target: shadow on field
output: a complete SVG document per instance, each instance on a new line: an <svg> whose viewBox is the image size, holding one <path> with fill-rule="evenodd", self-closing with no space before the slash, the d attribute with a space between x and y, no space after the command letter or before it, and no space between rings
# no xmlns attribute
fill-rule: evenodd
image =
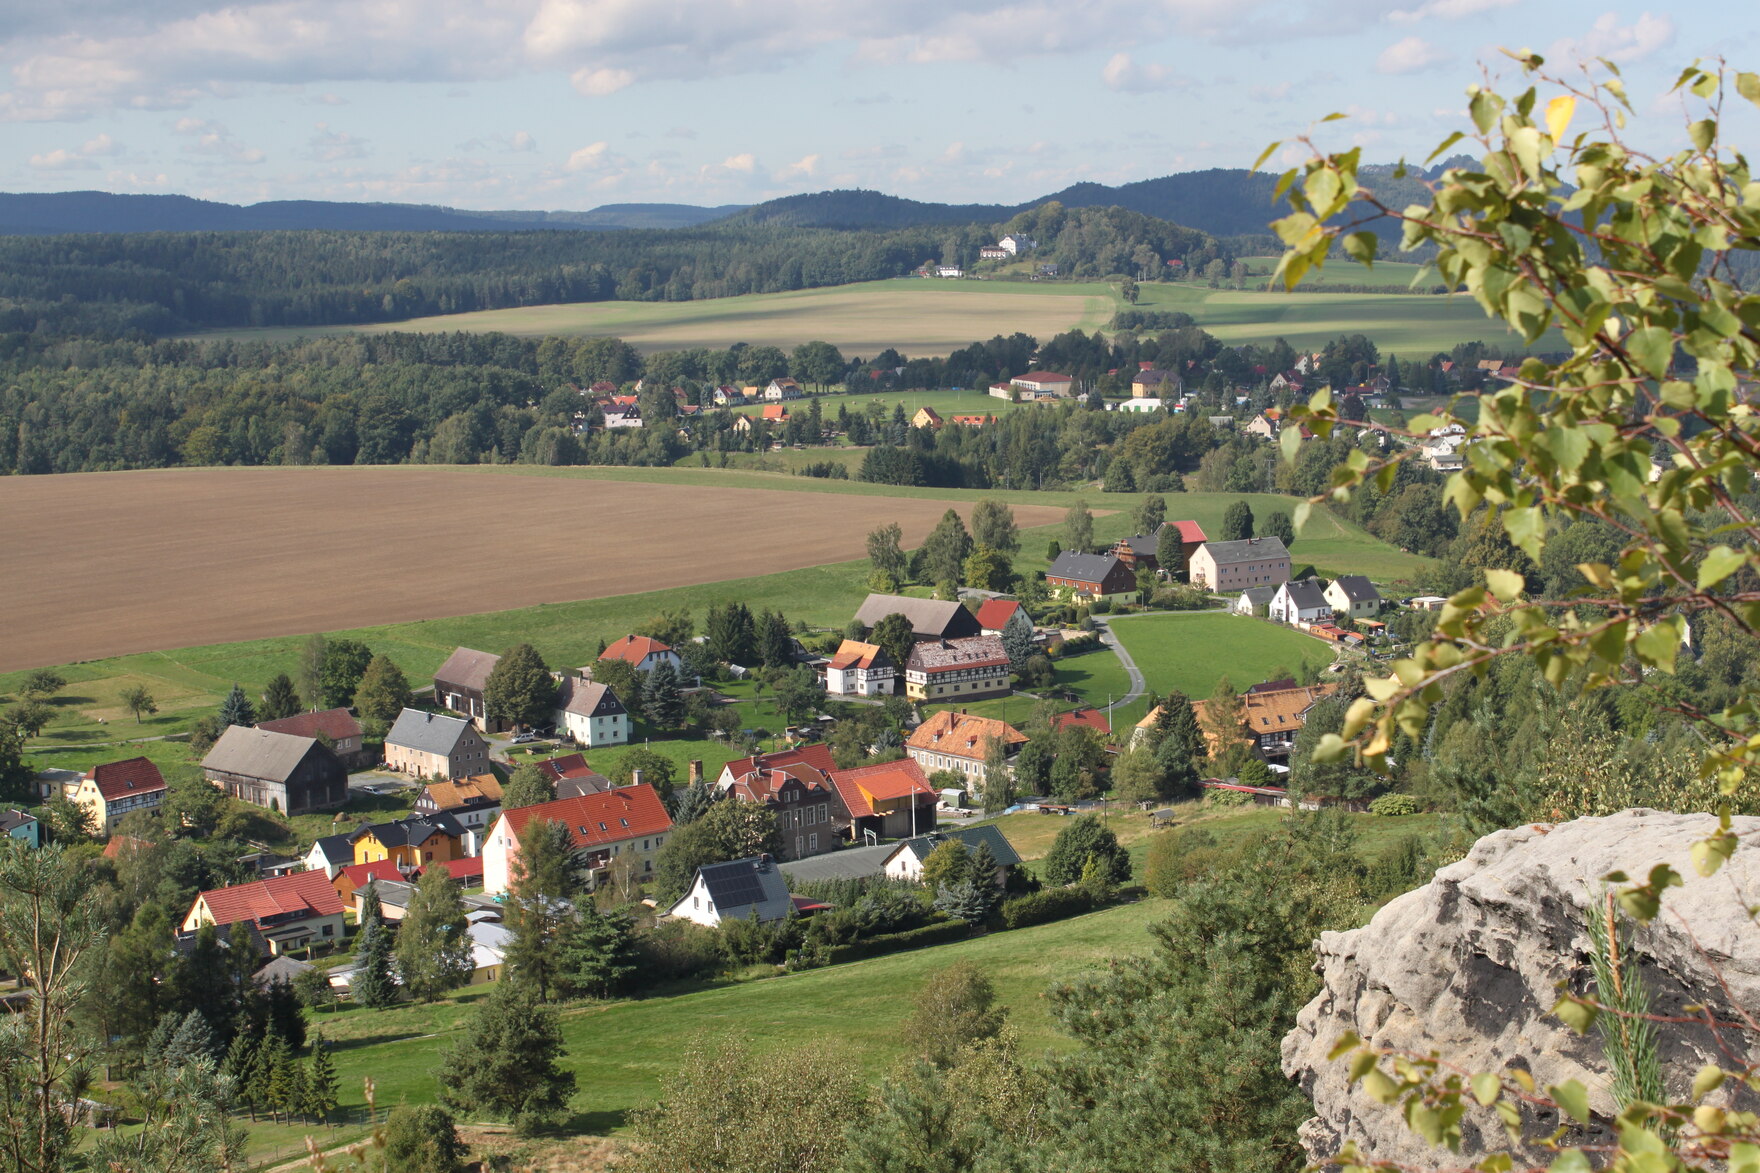
<svg viewBox="0 0 1760 1173"><path fill-rule="evenodd" d="M628 1113L624 1110L607 1111L589 1111L573 1113L554 1131L561 1135L585 1135L606 1136L627 1126Z"/></svg>

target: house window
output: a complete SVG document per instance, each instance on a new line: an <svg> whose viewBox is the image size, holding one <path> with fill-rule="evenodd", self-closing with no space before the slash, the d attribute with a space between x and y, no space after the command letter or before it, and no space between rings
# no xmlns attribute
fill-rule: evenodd
<svg viewBox="0 0 1760 1173"><path fill-rule="evenodd" d="M808 837L808 847L809 851L817 851L818 835L815 833Z"/></svg>

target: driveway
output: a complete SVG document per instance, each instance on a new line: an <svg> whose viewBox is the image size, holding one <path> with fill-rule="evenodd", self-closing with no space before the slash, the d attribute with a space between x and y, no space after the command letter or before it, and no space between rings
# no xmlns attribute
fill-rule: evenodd
<svg viewBox="0 0 1760 1173"><path fill-rule="evenodd" d="M1114 710L1127 706L1143 696L1146 690L1145 679L1129 653L1113 632L1110 621L1111 616L1097 615L1092 617L1098 630L1100 642L1111 649L1117 656L1126 670L1130 688L1125 696L1111 703L1105 710L1109 714Z"/></svg>

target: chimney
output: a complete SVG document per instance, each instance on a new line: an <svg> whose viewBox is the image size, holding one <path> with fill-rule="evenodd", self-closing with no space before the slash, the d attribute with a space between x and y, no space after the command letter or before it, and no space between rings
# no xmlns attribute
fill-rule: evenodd
<svg viewBox="0 0 1760 1173"><path fill-rule="evenodd" d="M642 771L638 769L631 770L631 785L640 785L642 781Z"/></svg>
<svg viewBox="0 0 1760 1173"><path fill-rule="evenodd" d="M688 761L688 783L693 784L702 781L703 773L703 761L699 759Z"/></svg>

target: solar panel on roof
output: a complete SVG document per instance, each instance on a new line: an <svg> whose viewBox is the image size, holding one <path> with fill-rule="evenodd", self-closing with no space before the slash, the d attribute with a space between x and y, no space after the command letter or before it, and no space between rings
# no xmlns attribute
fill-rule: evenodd
<svg viewBox="0 0 1760 1173"><path fill-rule="evenodd" d="M717 876L704 876L716 905L725 908L743 907L763 903L765 899L763 886L749 869L728 869Z"/></svg>

